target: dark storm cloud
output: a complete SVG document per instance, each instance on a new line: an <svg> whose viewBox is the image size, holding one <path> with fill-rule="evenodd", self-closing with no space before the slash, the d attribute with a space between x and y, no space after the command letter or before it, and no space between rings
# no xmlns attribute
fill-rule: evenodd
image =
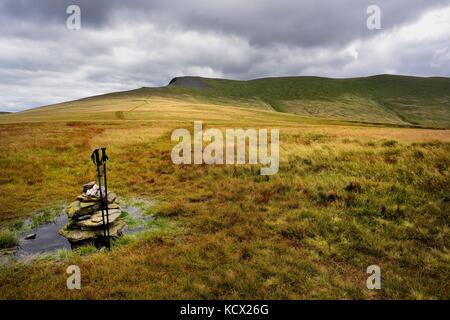
<svg viewBox="0 0 450 320"><path fill-rule="evenodd" d="M0 8L0 109L14 110L111 91L130 89L140 86L165 85L173 76L188 75L212 76L245 79L267 76L292 75L315 75L341 77L366 75L376 73L401 73L421 75L450 75L450 0L385 0L381 1L361 0L305 1L301 0L253 1L232 0L222 1L203 0L191 1L157 0L152 1L86 0L1 0ZM382 16L382 30L371 31L366 28L366 8L372 4L380 5ZM66 28L66 8L73 3L81 7L81 30L71 31Z"/></svg>
<svg viewBox="0 0 450 320"><path fill-rule="evenodd" d="M188 30L213 31L241 36L249 40L251 44L263 46L273 43L283 43L292 45L315 46L345 43L356 38L373 34L366 27L366 8L373 3L383 8L383 29L388 29L409 21L431 8L448 4L449 0L384 0L380 1L366 0L323 0L307 1L303 0L251 1L234 0L222 1L201 0L193 1L167 0L132 0L128 1L118 0L61 0L20 1L14 0L4 0L1 16L3 21L20 20L32 21L36 23L55 23L64 25L66 18L65 11L68 5L75 4L81 6L83 18L83 27L104 28L124 19L145 21L158 24L163 27L178 26Z"/></svg>
<svg viewBox="0 0 450 320"><path fill-rule="evenodd" d="M371 33L366 27L366 10L369 5L376 3L382 7L384 17L383 26L385 30L414 18L426 9L449 2L440 0L432 1L411 0L389 1L340 0L328 1L323 0L309 1L295 1L279 0L277 1L257 1L253 2L241 1L232 1L223 6L216 7L213 2L209 2L197 10L193 10L188 14L178 14L179 19L185 26L207 30L211 29L224 32L229 32L246 37L253 44L262 46L272 43L284 43L292 45L309 46L317 46L335 44L340 44Z"/></svg>

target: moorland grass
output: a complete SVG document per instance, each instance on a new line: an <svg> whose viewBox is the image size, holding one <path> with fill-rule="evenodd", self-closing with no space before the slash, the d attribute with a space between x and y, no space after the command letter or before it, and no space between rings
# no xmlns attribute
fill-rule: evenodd
<svg viewBox="0 0 450 320"><path fill-rule="evenodd" d="M170 158L171 147L170 132L175 127L192 128L192 122L166 121L66 121L6 124L0 125L0 161L2 168L0 175L0 224L7 226L55 203L70 202L81 184L95 178L95 170L89 159L92 149L101 144L107 146L110 154L109 171L110 188L124 197L148 199L159 198L153 213L158 217L156 231L121 239L111 252L92 253L90 248L78 253L2 267L0 274L0 298L106 299L165 298L235 299L246 298L279 299L318 298L389 298L442 299L450 296L447 280L450 273L448 247L449 240L450 132L441 130L316 125L293 121L290 115L273 119L271 113L260 113L255 120L235 116L241 112L238 108L213 119L203 118L206 126L228 128L271 125L280 128L281 160L279 174L268 177L259 175L259 166L174 166ZM382 290L372 291L366 288L366 267L373 264L380 265L382 272ZM65 267L78 264L82 271L82 290L67 291Z"/></svg>
<svg viewBox="0 0 450 320"><path fill-rule="evenodd" d="M0 298L55 299L83 298L87 299L180 298L218 299L381 298L443 299L450 297L447 284L449 275L450 135L449 130L431 130L377 126L311 118L271 111L267 99L234 97L232 92L219 99L205 92L202 99L188 94L195 89L170 87L158 89L145 89L93 98L2 116L0 122L0 228L20 229L26 217L37 223L52 218L47 213L70 202L83 183L95 179L95 168L89 159L93 148L105 145L109 153L109 188L127 199L138 198L155 203L150 212L158 218L148 223L146 232L123 237L115 243L111 252L95 251L91 246L75 252L62 251L43 256L30 263L15 263L2 266L0 272ZM205 128L280 128L280 169L277 175L266 177L259 175L259 166L177 166L172 163L170 133L176 128L192 129L193 120L202 120ZM366 288L366 267L373 264L380 265L382 272L382 290L372 291ZM82 291L66 289L66 266L78 264L82 272ZM271 105L279 93L268 91ZM322 90L320 78L311 94ZM285 93L284 97L295 97L296 92ZM133 224L132 219L124 213L124 218ZM339 92L342 85L333 82ZM357 81L346 85L359 86Z"/></svg>
<svg viewBox="0 0 450 320"><path fill-rule="evenodd" d="M64 120L136 120L149 119L178 120L183 121L199 112L198 107L203 106L203 111L213 117L220 118L222 112L228 112L224 108L233 108L256 109L256 112L267 111L275 111L300 115L304 117L302 122L322 122L326 119L332 122L343 121L360 123L428 127L433 128L450 128L450 78L436 77L429 78L393 75L378 75L370 77L339 79L316 77L282 77L266 78L244 81L190 77L203 84L201 89L174 84L157 88L143 88L122 92L112 93L60 104L28 110L23 112L1 116L0 122ZM192 107L192 113L183 113L183 117L177 119L179 112L172 107L178 103L182 103L185 111ZM250 115L255 115L255 110L251 110ZM272 113L272 121L277 116ZM154 111L165 111L158 114Z"/></svg>
<svg viewBox="0 0 450 320"><path fill-rule="evenodd" d="M10 248L18 245L19 243L18 239L15 233L15 232L5 229L4 230L0 230L0 249Z"/></svg>

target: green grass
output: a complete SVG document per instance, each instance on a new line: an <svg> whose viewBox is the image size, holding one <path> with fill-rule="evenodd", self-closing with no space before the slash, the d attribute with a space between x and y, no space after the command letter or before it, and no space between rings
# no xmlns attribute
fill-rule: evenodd
<svg viewBox="0 0 450 320"><path fill-rule="evenodd" d="M161 88L144 88L106 96L115 98L132 97L144 97L150 95L184 98L188 97L216 104L231 104L238 106L268 109L311 117L368 123L377 123L434 127L450 127L450 78L428 78L388 75L379 75L370 77L360 78L338 79L315 77L291 77L267 78L245 81L191 77L207 85L207 88L199 89L175 85Z"/></svg>
<svg viewBox="0 0 450 320"><path fill-rule="evenodd" d="M450 128L450 79L435 77L428 78L390 75L378 75L369 77L359 78L338 79L315 77L290 77L266 78L244 81L190 77L195 81L205 84L207 88L195 88L174 84L165 87L151 88L144 87L139 89L102 95L48 107L43 107L5 116L0 119L7 121L24 121L21 119L49 120L49 116L55 120L80 119L125 120L146 119L146 113L139 110L151 110L154 105L151 98L173 99L191 104L204 104L216 106L230 106L295 114L312 119L323 119L361 123L442 128ZM112 110L107 115L103 112L99 117L93 115L100 110L96 107L107 105L113 108L122 102L126 103L125 107ZM80 117L80 112L73 114L80 105L93 107L83 109L84 117Z"/></svg>
<svg viewBox="0 0 450 320"><path fill-rule="evenodd" d="M77 254L59 256L58 260L42 259L27 265L13 265L0 271L1 294L2 298L217 298L221 299L258 298L288 299L307 298L447 298L450 294L445 284L449 269L447 247L448 235L450 142L433 140L444 132L435 130L337 127L320 126L284 127L281 132L282 157L279 174L269 177L259 176L258 166L173 166L170 161L170 131L153 138L143 139L146 133L157 129L152 125L140 125L124 122L113 125L91 123L82 128L88 132L93 128L103 128L102 138L111 146L110 181L114 191L125 197L144 199L161 198L154 210L157 220L148 223L148 232L135 236L127 236L115 243L112 252L92 253L94 248L82 249L82 260ZM26 195L34 205L42 204L41 199L71 200L82 182L88 180L96 171L89 163L90 146L80 144L76 153L83 155L70 160L73 150L68 148L65 167L49 165L48 170L26 172L26 181L41 178ZM35 163L48 162L48 152L52 153L54 125L39 124L32 128L41 144L33 146ZM65 269L70 264L78 264L83 271L83 290L71 293L64 289ZM382 269L382 290L375 292L365 289L366 267L377 263ZM58 123L58 136L75 142L83 139L82 132ZM22 195L5 192L10 215L24 214L22 205L14 199ZM13 164L16 158L14 143L2 144L4 163ZM23 135L22 125L8 125L10 142ZM23 180L17 176L13 186L20 186ZM60 179L73 171L72 179ZM117 140L128 132L132 133L123 140ZM423 131L428 140L420 141ZM0 190L7 190L8 185L0 185ZM176 124L188 128L192 124ZM54 188L44 188L51 182Z"/></svg>
<svg viewBox="0 0 450 320"><path fill-rule="evenodd" d="M232 101L237 105L246 103L250 105L259 106L267 105L277 111L293 113L306 116L372 123L379 123L415 125L435 127L450 127L450 78L427 78L387 75L380 75L363 78L337 79L314 77L296 77L266 78L247 81L237 81L217 79L198 79L208 85L208 89L195 89L171 86L166 90L178 94L187 94L208 99L215 102L227 102Z"/></svg>
<svg viewBox="0 0 450 320"><path fill-rule="evenodd" d="M2 117L0 128L0 226L13 228L19 221L73 200L83 183L95 179L95 169L90 160L92 149L101 145L107 146L110 156L108 181L112 190L125 199L143 199L139 205L146 211L147 200L159 199L150 210L158 219L148 222L146 232L126 236L115 242L110 252L86 248L82 253L62 251L26 264L19 263L3 266L0 271L0 298L13 299L259 299L449 299L450 293L447 283L449 273L450 131L353 124L265 110L266 102L258 102L260 107L246 108L244 95L228 100L243 102L239 105L215 105L216 95L192 98L197 89L170 87L158 89L146 89L77 101ZM204 121L204 127L229 128L280 128L280 170L276 176L259 176L259 165L228 166L173 165L170 158L171 148L170 134L174 128L192 129L193 119ZM382 271L382 290L370 291L365 286L367 265L378 264ZM82 290L66 290L67 265L79 265L82 271ZM268 97L277 102L278 93L274 92Z"/></svg>
<svg viewBox="0 0 450 320"><path fill-rule="evenodd" d="M98 251L98 249L93 245L84 245L75 249L75 252L81 255L88 255L99 252Z"/></svg>
<svg viewBox="0 0 450 320"><path fill-rule="evenodd" d="M64 209L57 210L59 211L50 210L37 214L33 215L31 219L31 223L29 227L31 229L35 228L44 224L50 223L54 221L56 217L60 215L63 210Z"/></svg>
<svg viewBox="0 0 450 320"><path fill-rule="evenodd" d="M197 95L215 99L219 97L236 100L246 100L255 99L262 103L267 103L277 111L294 113L308 116L374 123L406 124L439 127L450 127L450 78L426 78L386 75L381 75L366 78L336 79L313 77L298 77L270 78L247 81L238 81L207 79L203 81L211 88L195 90Z"/></svg>
<svg viewBox="0 0 450 320"><path fill-rule="evenodd" d="M15 233L15 232L8 230L1 230L0 233L0 249L8 248L16 246L19 244L19 241Z"/></svg>

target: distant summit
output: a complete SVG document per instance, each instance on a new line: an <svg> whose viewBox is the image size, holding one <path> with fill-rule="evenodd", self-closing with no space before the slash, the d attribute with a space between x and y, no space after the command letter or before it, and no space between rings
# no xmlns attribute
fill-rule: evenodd
<svg viewBox="0 0 450 320"><path fill-rule="evenodd" d="M249 112L253 110L273 111L298 115L304 118L313 118L319 121L328 120L381 125L436 128L450 128L450 78L440 77L422 77L384 74L366 77L352 78L330 78L307 76L274 77L249 80L235 80L190 76L174 77L168 85L160 87L144 87L137 89L100 95L46 107L37 108L2 117L2 121L18 119L46 119L53 117L72 119L74 113L79 112L83 114L88 106L93 113L98 108L101 113L105 106L111 111L111 101L114 101L113 105L122 106L115 110L114 117L120 119L137 115L129 111L130 105L136 102L140 103L136 108L140 111L139 116L144 117L149 106L168 105L163 101L178 101L186 101L186 107L197 105L207 106L228 108L233 107L248 108Z"/></svg>
<svg viewBox="0 0 450 320"><path fill-rule="evenodd" d="M169 86L179 86L199 89L208 88L208 86L203 80L203 78L199 77L188 76L184 76L182 77L176 77L172 79L169 83Z"/></svg>

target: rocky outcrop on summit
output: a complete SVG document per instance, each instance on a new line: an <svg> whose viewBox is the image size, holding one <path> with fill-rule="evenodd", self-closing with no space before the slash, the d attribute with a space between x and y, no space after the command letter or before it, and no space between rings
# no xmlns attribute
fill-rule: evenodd
<svg viewBox="0 0 450 320"><path fill-rule="evenodd" d="M184 77L176 77L172 79L169 83L169 86L177 86L193 88L199 89L203 89L208 88L208 85L204 82L202 78L200 77L182 76Z"/></svg>

